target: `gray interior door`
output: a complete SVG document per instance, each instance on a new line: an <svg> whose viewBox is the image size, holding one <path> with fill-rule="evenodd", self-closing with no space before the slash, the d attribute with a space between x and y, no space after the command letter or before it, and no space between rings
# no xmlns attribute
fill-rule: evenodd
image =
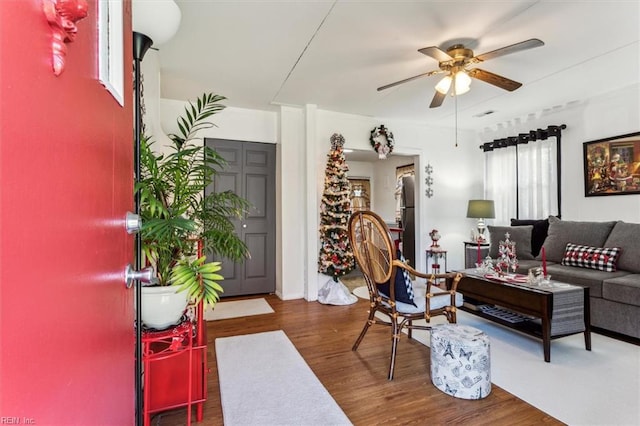
<svg viewBox="0 0 640 426"><path fill-rule="evenodd" d="M235 221L236 232L247 245L252 257L241 263L235 263L227 259L215 259L223 262L221 273L226 279L221 283L224 289L223 297L275 292L275 144L270 144L206 138L205 143L216 150L228 163L206 192L230 190L249 201L252 206L247 215L241 220Z"/></svg>

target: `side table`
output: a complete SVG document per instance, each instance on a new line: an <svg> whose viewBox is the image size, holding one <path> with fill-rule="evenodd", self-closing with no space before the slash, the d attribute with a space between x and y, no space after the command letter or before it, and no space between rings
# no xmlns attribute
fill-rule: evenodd
<svg viewBox="0 0 640 426"><path fill-rule="evenodd" d="M481 242L479 245L478 242L472 241L464 241L464 252L465 260L464 264L466 269L475 268L475 263L477 262L478 254L478 249L480 252L480 258L483 259L489 254L490 243L486 242Z"/></svg>
<svg viewBox="0 0 640 426"><path fill-rule="evenodd" d="M442 250L439 246L438 248L431 248L426 250L427 271L436 274L445 273L447 270L447 250ZM444 261L444 268L442 268L442 261ZM435 283L439 285L438 281Z"/></svg>

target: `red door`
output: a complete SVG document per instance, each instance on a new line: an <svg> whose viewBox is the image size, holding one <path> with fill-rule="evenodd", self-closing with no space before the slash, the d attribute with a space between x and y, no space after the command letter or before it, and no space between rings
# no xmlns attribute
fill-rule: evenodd
<svg viewBox="0 0 640 426"><path fill-rule="evenodd" d="M129 425L134 423L134 331L133 292L124 288L123 269L133 258L133 237L125 232L123 221L127 210L133 210L133 108L132 104L130 2L125 0L124 27L124 108L98 81L97 0L89 0L88 16L79 22L76 40L67 44L66 66L61 75L55 76L52 70L52 32L43 11L44 0L0 0L0 356L0 423L48 425Z"/></svg>

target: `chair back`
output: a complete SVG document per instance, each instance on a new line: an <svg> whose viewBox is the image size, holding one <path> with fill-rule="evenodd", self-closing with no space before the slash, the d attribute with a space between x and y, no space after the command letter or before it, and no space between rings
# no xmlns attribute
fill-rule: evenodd
<svg viewBox="0 0 640 426"><path fill-rule="evenodd" d="M392 262L396 257L396 253L387 224L374 212L365 210L354 213L349 220L348 229L348 237L357 262L362 272L372 297L378 295L377 285L388 282L396 277Z"/></svg>
<svg viewBox="0 0 640 426"><path fill-rule="evenodd" d="M408 339L412 339L412 329L431 330L430 319L437 315L444 315L449 323L456 323L456 287L463 275L459 273L428 274L418 271L397 258L396 250L386 223L376 213L367 210L354 213L350 218L348 224L348 237L357 263L363 275L369 291L370 307L367 321L351 350L357 350L370 326L377 324L391 327L392 345L388 379L392 381L394 374L395 360L398 343L403 330L407 330ZM406 302L404 296L400 302L395 299L396 274L406 272L426 281L425 294L421 298ZM448 290L435 289L437 279L447 279ZM388 283L388 296L386 286L379 292L379 286ZM419 323L414 321L425 320L427 324ZM398 291L405 290L398 284ZM403 277L403 284L408 286Z"/></svg>

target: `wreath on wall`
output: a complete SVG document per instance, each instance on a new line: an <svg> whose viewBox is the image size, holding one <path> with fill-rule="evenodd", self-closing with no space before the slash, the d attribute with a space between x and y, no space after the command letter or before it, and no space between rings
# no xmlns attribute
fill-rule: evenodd
<svg viewBox="0 0 640 426"><path fill-rule="evenodd" d="M374 128L371 132L370 141L371 145L378 154L380 159L386 159L388 154L389 154L393 151L394 141L393 133L387 128L383 124Z"/></svg>

